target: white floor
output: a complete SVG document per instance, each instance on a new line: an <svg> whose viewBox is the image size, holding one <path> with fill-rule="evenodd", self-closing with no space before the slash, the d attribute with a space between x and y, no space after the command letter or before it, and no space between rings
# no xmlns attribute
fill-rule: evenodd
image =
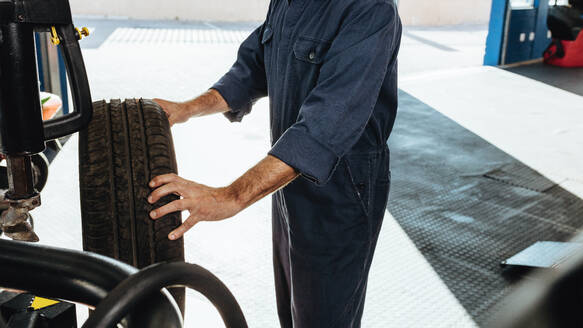
<svg viewBox="0 0 583 328"><path fill-rule="evenodd" d="M583 156L580 130L583 100L578 97L499 70L481 67L485 36L485 29L461 28L457 30L411 30L412 37L404 36L400 61L401 87L405 90L524 162L576 192L582 182L577 175ZM113 39L98 48L84 51L94 99L122 97L163 97L177 100L186 99L204 91L226 71L235 58L237 45L233 43L196 42L185 44L172 41L121 42ZM362 327L474 327L474 323L392 217L387 213L371 272L368 296ZM270 218L270 199L264 199L231 220L219 223L201 224L187 234L186 240L187 260L204 266L213 272L227 284L239 300L251 327L277 327L271 265ZM215 186L222 186L233 180L263 157L269 149L267 103L261 100L242 124L230 124L221 117L197 119L173 129L180 174L186 178ZM48 184L42 196L44 205L35 211L36 225L42 243L73 248L81 248L80 217L78 195L76 138L72 138L52 166ZM222 327L220 320L209 304L193 292L188 297L187 327ZM444 45L427 44L424 39ZM566 108L557 110L557 104L564 104ZM550 111L548 101L556 105Z"/></svg>
<svg viewBox="0 0 583 328"><path fill-rule="evenodd" d="M442 113L562 186L579 197L583 197L583 97L500 69L489 67L473 67L411 75L400 81L401 88Z"/></svg>
<svg viewBox="0 0 583 328"><path fill-rule="evenodd" d="M366 308L362 327L471 327L475 326L467 314L393 218L387 213L371 271ZM206 267L222 279L237 297L245 313L250 327L277 327L274 290L271 272L270 233L270 200L266 198L227 222L200 224L186 236L187 261ZM81 232L77 172L77 138L73 137L51 167L50 181L43 193L43 206L34 211L36 229L43 244L77 249L81 247ZM212 154L214 161L203 155L209 146L192 145L179 141L181 132L186 132L188 125L176 129L177 153L191 153L190 159L181 159L182 175L214 185L220 185L221 175L237 174L245 168L238 161L252 160L250 155L239 157L227 153L238 147L246 147L246 142L238 142L234 145L226 145L221 155ZM186 327L223 327L220 317L209 303L196 293L188 293ZM199 127L209 124L212 119L206 121L190 124L192 131L200 131ZM187 133L194 138L203 136L204 132ZM233 157L238 157L236 164L226 165ZM228 133L228 126L214 131ZM84 319L85 311L79 311L80 321ZM214 169L209 164L215 163Z"/></svg>

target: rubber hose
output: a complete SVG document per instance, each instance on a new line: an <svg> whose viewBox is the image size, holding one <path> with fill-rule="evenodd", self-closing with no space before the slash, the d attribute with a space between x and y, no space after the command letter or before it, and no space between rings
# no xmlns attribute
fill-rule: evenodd
<svg viewBox="0 0 583 328"><path fill-rule="evenodd" d="M97 307L95 311L85 323L82 328L94 328L113 327L125 316L130 312L135 304L142 301L154 293L159 292L162 288L175 287L187 287L201 293L216 307L227 328L247 328L247 324L241 309L231 292L217 277L207 270L197 265L180 262L155 264L144 269L126 279L113 290L109 294Z"/></svg>

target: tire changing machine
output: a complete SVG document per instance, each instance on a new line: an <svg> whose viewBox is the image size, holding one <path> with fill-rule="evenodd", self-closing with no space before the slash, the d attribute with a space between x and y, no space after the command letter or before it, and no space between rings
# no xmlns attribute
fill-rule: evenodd
<svg viewBox="0 0 583 328"><path fill-rule="evenodd" d="M53 299L89 305L95 309L83 326L87 328L115 327L119 324L125 327L182 327L182 316L174 300L165 288L181 286L199 291L215 305L227 327L247 327L242 311L232 294L220 280L202 267L182 262L155 264L141 270L107 257L90 253L50 247L29 243L37 240L29 212L41 205L40 195L35 186L32 158L44 151L47 142L70 135L85 128L91 122L93 109L88 81L78 41L88 32L74 28L68 0L0 0L0 151L7 159L8 191L0 197L1 208L0 229L5 236L15 240L0 239L0 289L31 293L10 296L11 300L3 303L0 312L0 328L7 327L51 327L46 320L58 317L48 309L58 312L61 319L70 316L71 306L66 303L56 303ZM54 43L59 43L64 58L73 100L74 111L58 118L43 122L41 113L34 32L51 32ZM67 323L54 324L55 327L77 327L73 318ZM11 318L6 317L11 310Z"/></svg>

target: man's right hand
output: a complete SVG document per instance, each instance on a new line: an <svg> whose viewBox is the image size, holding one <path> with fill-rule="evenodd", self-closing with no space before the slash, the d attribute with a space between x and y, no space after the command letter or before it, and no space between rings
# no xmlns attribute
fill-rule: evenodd
<svg viewBox="0 0 583 328"><path fill-rule="evenodd" d="M188 110L188 105L185 103L180 103L156 98L152 100L160 105L165 112L168 118L171 127L172 126L177 123L183 123L187 121L191 116Z"/></svg>
<svg viewBox="0 0 583 328"><path fill-rule="evenodd" d="M211 89L208 91L196 98L186 102L176 102L160 99L152 99L158 104L159 104L166 113L171 126L177 123L181 123L185 122L190 118L225 112L229 110L228 104L218 91Z"/></svg>

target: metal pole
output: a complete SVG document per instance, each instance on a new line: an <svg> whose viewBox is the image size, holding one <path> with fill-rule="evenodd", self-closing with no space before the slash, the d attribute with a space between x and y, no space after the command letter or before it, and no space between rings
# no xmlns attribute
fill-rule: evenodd
<svg viewBox="0 0 583 328"><path fill-rule="evenodd" d="M2 34L2 42L0 49L0 152L7 155L9 189L4 196L9 203L9 209L2 212L0 219L0 227L6 235L14 239L30 241L38 241L38 236L34 233L28 212L40 205L40 197L34 186L34 179L31 161L31 156L44 151L45 147L41 104L39 92L36 56L33 25L21 23L6 23L0 27Z"/></svg>
<svg viewBox="0 0 583 328"><path fill-rule="evenodd" d="M9 23L1 27L3 41L0 47L0 71L2 75L0 81L0 151L5 154L17 156L30 155L42 152L45 148L42 118L42 111L39 91L33 28L32 24L14 23Z"/></svg>

